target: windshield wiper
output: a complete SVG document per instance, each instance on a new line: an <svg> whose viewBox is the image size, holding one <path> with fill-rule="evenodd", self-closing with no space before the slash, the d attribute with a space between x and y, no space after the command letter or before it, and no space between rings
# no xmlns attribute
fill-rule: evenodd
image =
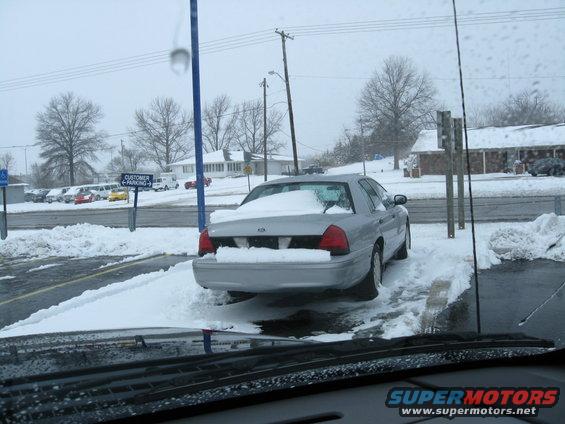
<svg viewBox="0 0 565 424"><path fill-rule="evenodd" d="M280 349L268 352L244 352L234 358L211 358L204 369L197 369L187 375L170 380L137 397L139 401L147 402L172 396L188 394L225 385L242 383L254 379L265 378L313 369L415 354L451 352L469 349L497 349L530 348L553 349L555 344L551 341L526 336L522 334L478 335L474 333L446 334L415 336L391 340L381 339L359 339L345 342L327 343Z"/></svg>

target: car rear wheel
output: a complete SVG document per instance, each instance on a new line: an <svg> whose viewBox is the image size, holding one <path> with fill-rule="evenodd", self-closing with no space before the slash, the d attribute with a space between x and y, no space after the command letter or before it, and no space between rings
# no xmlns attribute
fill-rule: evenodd
<svg viewBox="0 0 565 424"><path fill-rule="evenodd" d="M407 223L405 231L405 239L402 245L395 255L395 259L406 259L408 256L408 250L410 249L411 245L411 240L410 227Z"/></svg>
<svg viewBox="0 0 565 424"><path fill-rule="evenodd" d="M231 297L231 301L228 303L235 303L244 301L252 298L256 296L254 295L256 294L239 291L228 291L228 295Z"/></svg>
<svg viewBox="0 0 565 424"><path fill-rule="evenodd" d="M383 263L382 262L382 252L379 244L376 244L373 250L371 261L371 265L369 273L359 285L355 287L355 291L358 298L366 301L371 300L378 296L378 289L382 282Z"/></svg>

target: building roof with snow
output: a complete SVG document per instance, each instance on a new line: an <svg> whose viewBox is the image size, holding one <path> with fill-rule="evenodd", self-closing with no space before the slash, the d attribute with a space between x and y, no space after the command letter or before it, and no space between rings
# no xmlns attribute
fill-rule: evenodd
<svg viewBox="0 0 565 424"><path fill-rule="evenodd" d="M205 164L231 162L247 162L259 160L263 160L263 154L255 154L243 151L233 151L225 149L220 150L203 154L203 163ZM268 154L268 159L278 161L293 161L293 158L287 156L275 154ZM183 160L169 164L171 166L188 165L196 163L194 156ZM299 157L298 161L303 161Z"/></svg>
<svg viewBox="0 0 565 424"><path fill-rule="evenodd" d="M468 142L469 150L485 150L518 149L537 148L546 147L553 148L565 145L565 123L560 124L544 125L533 125L515 126L474 128L468 129ZM421 130L417 140L411 150L414 153L438 152L444 150L438 147L437 130Z"/></svg>

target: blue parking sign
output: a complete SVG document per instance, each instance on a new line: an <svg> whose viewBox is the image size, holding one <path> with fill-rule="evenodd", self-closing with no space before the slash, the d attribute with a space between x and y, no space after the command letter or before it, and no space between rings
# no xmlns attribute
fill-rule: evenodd
<svg viewBox="0 0 565 424"><path fill-rule="evenodd" d="M0 169L0 187L4 187L8 186L8 170L6 169Z"/></svg>

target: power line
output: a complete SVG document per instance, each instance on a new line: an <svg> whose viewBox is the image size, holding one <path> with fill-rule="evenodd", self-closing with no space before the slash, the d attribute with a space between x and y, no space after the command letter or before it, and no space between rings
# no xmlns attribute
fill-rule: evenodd
<svg viewBox="0 0 565 424"><path fill-rule="evenodd" d="M142 54L85 65L0 81L0 92L9 91L67 81L74 79L151 66L169 61L169 50L161 50ZM297 36L310 36L333 35L405 29L438 28L451 26L451 16L431 16L431 17L345 22L330 24L292 26L288 28L293 30ZM460 25L474 25L561 19L565 18L565 8L561 7L540 9L517 10L460 15ZM201 43L203 55L217 53L239 48L257 45L275 41L279 38L271 34L272 30L268 29L243 34L225 37L207 42Z"/></svg>
<svg viewBox="0 0 565 424"><path fill-rule="evenodd" d="M558 79L565 78L565 75L534 75L530 76L513 76L505 77L507 76L477 77L465 77L465 80L502 80L511 79L515 80L538 79ZM361 80L369 80L373 77L365 76L345 76L323 75L294 74L289 76L292 78L325 79ZM459 78L429 77L433 80L450 81L459 81Z"/></svg>

